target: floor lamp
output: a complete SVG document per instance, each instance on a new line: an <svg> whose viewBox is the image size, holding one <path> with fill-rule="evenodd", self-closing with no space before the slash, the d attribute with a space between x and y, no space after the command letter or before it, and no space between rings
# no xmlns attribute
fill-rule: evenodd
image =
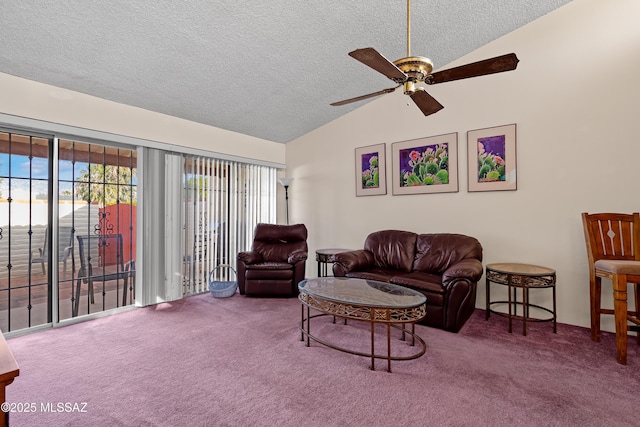
<svg viewBox="0 0 640 427"><path fill-rule="evenodd" d="M291 184L293 180L293 178L280 178L279 180L280 184L284 187L285 191L286 211L286 220L287 226L289 223L289 219L288 198L288 189Z"/></svg>

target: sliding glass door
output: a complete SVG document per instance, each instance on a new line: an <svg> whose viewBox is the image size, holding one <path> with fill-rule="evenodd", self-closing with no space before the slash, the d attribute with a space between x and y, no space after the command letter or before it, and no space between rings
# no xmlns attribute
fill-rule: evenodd
<svg viewBox="0 0 640 427"><path fill-rule="evenodd" d="M131 304L134 298L136 213L136 153L134 149L113 147L103 144L74 141L20 132L0 131L0 329L5 332L28 328Z"/></svg>
<svg viewBox="0 0 640 427"><path fill-rule="evenodd" d="M29 135L0 131L0 328L4 332L41 325L51 322L51 303L52 293L50 272L46 267L48 262L47 237L50 215L51 183L50 179L51 167L50 157L54 140L50 137Z"/></svg>
<svg viewBox="0 0 640 427"><path fill-rule="evenodd" d="M63 269L58 271L59 310L60 320L85 314L90 314L134 303L135 275L137 176L137 150L69 140L60 140L58 154L58 215L59 249L58 258L63 261Z"/></svg>

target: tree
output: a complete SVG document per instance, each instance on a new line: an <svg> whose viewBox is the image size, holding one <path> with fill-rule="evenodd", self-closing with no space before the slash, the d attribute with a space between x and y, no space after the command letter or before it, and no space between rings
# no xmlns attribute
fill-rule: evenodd
<svg viewBox="0 0 640 427"><path fill-rule="evenodd" d="M82 171L77 183L75 185L75 192L80 199L89 202L98 202L101 207L117 203L135 203L137 194L136 186L131 184L136 173L136 169L116 166L91 164L88 169Z"/></svg>

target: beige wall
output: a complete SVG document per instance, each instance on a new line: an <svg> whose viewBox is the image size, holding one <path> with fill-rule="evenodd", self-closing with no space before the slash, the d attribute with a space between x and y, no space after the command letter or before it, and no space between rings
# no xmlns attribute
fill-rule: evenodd
<svg viewBox="0 0 640 427"><path fill-rule="evenodd" d="M637 80L640 73L640 2L633 0L601 1L578 0L484 47L441 69L515 51L521 61L515 72L431 86L427 90L446 107L427 119L400 91L384 96L286 145L287 175L295 179L290 189L290 222L303 222L309 229L310 254L319 248L334 247L360 248L368 232L388 228L427 232L456 232L476 236L484 247L484 263L507 261L534 263L557 269L558 321L585 326L589 323L588 271L580 213L603 211L631 212L640 210L640 85ZM391 142L458 132L459 193L397 196L391 195ZM517 191L467 193L467 130L517 123ZM387 196L355 197L354 148L386 142L388 186ZM535 302L550 304L551 292L540 291L531 295ZM477 307L484 307L484 277L478 289ZM316 276L315 262L311 254L306 274ZM358 94L344 93L345 98ZM612 321L604 325L611 330Z"/></svg>
<svg viewBox="0 0 640 427"><path fill-rule="evenodd" d="M80 93L0 73L0 113L98 131L213 152L279 164L285 164L285 146L281 144L145 110L117 103Z"/></svg>

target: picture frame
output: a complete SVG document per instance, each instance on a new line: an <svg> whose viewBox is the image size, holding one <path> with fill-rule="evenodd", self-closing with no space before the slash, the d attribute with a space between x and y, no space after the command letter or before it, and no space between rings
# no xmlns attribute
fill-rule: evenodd
<svg viewBox="0 0 640 427"><path fill-rule="evenodd" d="M457 132L440 135L392 143L392 163L393 173L392 186L394 195L401 195L458 192L458 154L457 150L458 136Z"/></svg>
<svg viewBox="0 0 640 427"><path fill-rule="evenodd" d="M516 168L517 164L516 151L516 124L509 124L500 126L468 131L467 141L468 155L468 192L517 190L517 183Z"/></svg>
<svg viewBox="0 0 640 427"><path fill-rule="evenodd" d="M386 144L379 144L356 148L355 153L356 196L361 196L384 195L387 193L386 177Z"/></svg>

